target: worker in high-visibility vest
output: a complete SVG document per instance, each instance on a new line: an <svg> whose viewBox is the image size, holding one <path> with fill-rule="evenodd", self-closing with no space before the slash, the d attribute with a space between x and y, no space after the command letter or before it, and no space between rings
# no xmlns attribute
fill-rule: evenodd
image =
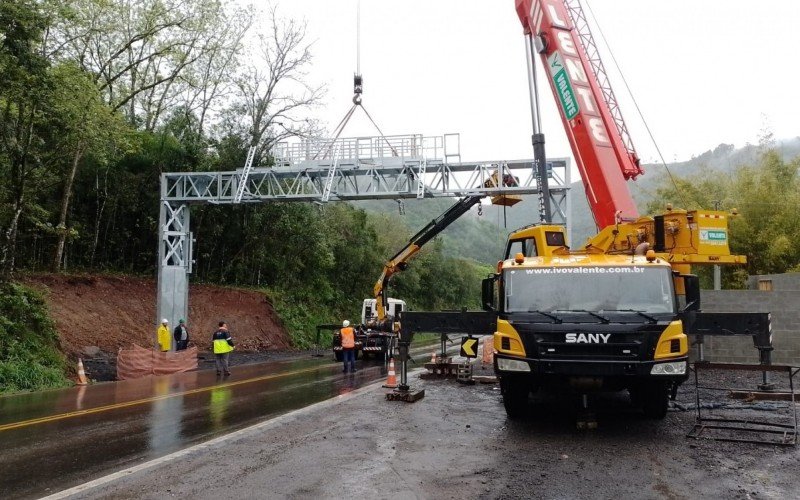
<svg viewBox="0 0 800 500"><path fill-rule="evenodd" d="M163 352L169 351L171 347L171 339L170 332L168 326L169 321L165 318L163 318L160 327L158 328L157 335L157 340L159 349Z"/></svg>
<svg viewBox="0 0 800 500"><path fill-rule="evenodd" d="M212 337L212 346L215 357L216 371L217 376L223 375L230 376L229 365L229 360L230 352L234 350L234 343L231 335L228 330L227 324L223 321L220 321L217 328Z"/></svg>
<svg viewBox="0 0 800 500"><path fill-rule="evenodd" d="M355 366L355 333L354 328L350 326L350 322L348 320L344 320L340 331L342 352L343 356L342 357L344 365L343 372L345 373L349 371L354 373L356 371Z"/></svg>

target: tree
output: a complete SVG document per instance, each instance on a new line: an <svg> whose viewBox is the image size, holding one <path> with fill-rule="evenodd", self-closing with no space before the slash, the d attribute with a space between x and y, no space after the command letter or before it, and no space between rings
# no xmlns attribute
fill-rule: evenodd
<svg viewBox="0 0 800 500"><path fill-rule="evenodd" d="M125 150L124 144L128 130L122 119L103 103L96 87L87 74L72 64L63 64L53 70L53 79L59 83L54 92L53 99L53 124L59 131L54 142L53 152L55 157L69 160L63 171L63 182L59 216L56 226L57 241L53 255L51 267L53 271L58 271L61 264L66 240L71 231L67 226L67 217L76 173L85 155L92 155L97 163L106 163L110 155L119 150Z"/></svg>
<svg viewBox="0 0 800 500"><path fill-rule="evenodd" d="M296 21L279 18L274 7L270 13L270 25L268 31L258 34L259 47L246 60L251 61L243 66L236 78L237 93L227 121L228 134L246 137L249 145L256 148L255 158L259 159L269 154L277 143L289 137L295 136L308 137L318 133L316 123L304 116L310 109L318 104L323 94L323 86L313 86L306 82L306 69L312 59L310 44L306 42L305 25Z"/></svg>
<svg viewBox="0 0 800 500"><path fill-rule="evenodd" d="M44 152L41 126L43 118L42 109L49 103L51 85L47 59L40 53L42 36L47 26L47 18L40 8L38 2L27 0L8 0L0 3L0 89L0 175L8 181L0 193L3 203L2 220L0 239L0 275L5 280L14 272L17 237L20 220L26 205L31 183L35 182L42 160L41 156Z"/></svg>
<svg viewBox="0 0 800 500"><path fill-rule="evenodd" d="M124 110L129 120L149 131L155 130L165 109L191 101L194 108L198 91L206 100L200 102L208 107L209 99L219 97L220 78L230 70L240 49L243 33L249 29L251 16L245 15L246 10L233 10L230 16L220 0L142 0L135 2L119 0L74 0L56 25L48 42L48 53L55 58L75 61L82 69L94 75L105 102L115 110ZM197 85L207 85L202 90Z"/></svg>

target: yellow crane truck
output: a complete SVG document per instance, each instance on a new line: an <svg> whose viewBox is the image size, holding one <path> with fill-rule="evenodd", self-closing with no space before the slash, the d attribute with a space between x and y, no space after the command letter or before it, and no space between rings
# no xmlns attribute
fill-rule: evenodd
<svg viewBox="0 0 800 500"><path fill-rule="evenodd" d="M509 238L505 260L498 263L497 273L483 282L483 307L496 313L496 331L494 335L495 369L499 377L504 405L509 417L519 417L526 411L529 393L541 388L562 392L618 391L626 389L648 417L661 418L666 414L669 396L687 378L689 346L682 319L699 304L699 283L696 276L676 274L668 261L653 251L613 254L587 249L573 253L566 245L564 227L555 225L537 225L516 231ZM680 300L676 289L684 292L686 299Z"/></svg>

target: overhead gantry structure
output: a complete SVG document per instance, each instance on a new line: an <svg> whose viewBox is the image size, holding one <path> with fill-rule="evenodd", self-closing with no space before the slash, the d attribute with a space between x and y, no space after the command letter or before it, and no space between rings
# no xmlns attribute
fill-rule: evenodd
<svg viewBox="0 0 800 500"><path fill-rule="evenodd" d="M384 199L394 200L475 196L542 194L533 160L460 162L460 137L457 133L430 137L419 134L408 135L306 140L278 144L272 153L273 164L269 167L253 167L249 154L246 167L233 171L163 173L161 179L157 319L166 318L172 321L188 316L188 286L193 264L193 240L190 225L190 205L195 204L231 204L282 202L313 202L323 204L327 202ZM549 201L554 223L569 226L570 200L570 162L567 157L548 160L548 187L544 197ZM495 173L516 178L516 185L491 186L489 181ZM531 222L535 222L536 214L531 212Z"/></svg>

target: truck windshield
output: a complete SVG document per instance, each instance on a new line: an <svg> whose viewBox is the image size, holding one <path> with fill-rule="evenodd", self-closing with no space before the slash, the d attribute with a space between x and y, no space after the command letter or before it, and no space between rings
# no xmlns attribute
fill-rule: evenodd
<svg viewBox="0 0 800 500"><path fill-rule="evenodd" d="M505 312L551 311L637 311L647 313L675 313L675 301L671 269L662 267L627 266L623 267L595 266L512 269L506 271L504 276Z"/></svg>

